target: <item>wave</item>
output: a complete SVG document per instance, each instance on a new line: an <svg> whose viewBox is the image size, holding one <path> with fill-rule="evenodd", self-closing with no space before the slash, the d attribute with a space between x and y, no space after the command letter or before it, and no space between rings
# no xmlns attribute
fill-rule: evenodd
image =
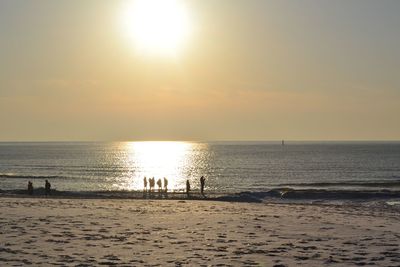
<svg viewBox="0 0 400 267"><path fill-rule="evenodd" d="M286 186L293 187L334 187L332 186L338 187L342 186L343 187L355 186L366 187L400 187L400 180L385 180L383 181L354 181L332 182L321 182L299 183L289 183L279 184L276 186L280 186L284 187Z"/></svg>
<svg viewBox="0 0 400 267"><path fill-rule="evenodd" d="M269 191L261 192L244 192L226 195L216 198L219 200L241 202L262 202L270 200L298 200L302 201L315 200L327 201L338 200L358 200L363 201L385 199L400 199L400 191L382 190L375 190L371 191L361 190L331 190L305 189L303 190L287 188L283 188L281 189L273 189Z"/></svg>
<svg viewBox="0 0 400 267"><path fill-rule="evenodd" d="M281 198L286 199L311 199L334 200L354 200L358 199L362 200L375 199L400 198L400 190L338 190L320 190L316 189L302 190L293 190L289 189L287 190L280 190Z"/></svg>
<svg viewBox="0 0 400 267"><path fill-rule="evenodd" d="M258 203L263 202L285 200L304 201L313 200L325 200L329 201L336 200L354 200L359 201L400 199L400 190L336 190L314 189L275 188L267 191L258 192L250 191L235 193L213 192L207 192L206 197L197 192L191 193L189 199L194 200L206 200L236 202L254 202ZM52 190L52 197L83 198L118 199L158 199L187 199L186 192L169 192L168 194L155 192L150 194L139 191L127 191L129 190L119 191L64 191ZM1 195L27 195L27 190L17 189L19 190L0 190ZM33 196L44 196L44 187L35 188Z"/></svg>

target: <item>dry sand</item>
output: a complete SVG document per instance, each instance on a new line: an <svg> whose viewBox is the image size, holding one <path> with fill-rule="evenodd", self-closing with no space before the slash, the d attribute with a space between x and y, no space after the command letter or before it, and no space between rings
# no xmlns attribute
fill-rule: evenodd
<svg viewBox="0 0 400 267"><path fill-rule="evenodd" d="M285 204L242 203L178 200L119 200L73 199L9 198L0 198L0 266L18 266L31 264L35 266L96 266L101 265L112 266L178 266L182 265L195 266L299 266L319 266L323 265L338 266L367 265L386 266L400 266L400 227L399 212L388 208L353 206Z"/></svg>

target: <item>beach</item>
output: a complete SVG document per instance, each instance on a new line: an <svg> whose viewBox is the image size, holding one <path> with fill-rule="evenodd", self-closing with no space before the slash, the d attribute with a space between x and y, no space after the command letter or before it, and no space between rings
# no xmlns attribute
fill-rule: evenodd
<svg viewBox="0 0 400 267"><path fill-rule="evenodd" d="M0 0L0 267L19 266L61 266L70 267L109 266L127 267L180 266L264 266L268 267L373 266L400 267L400 0L374 1L279 1L128 0L98 1L44 0L38 1Z"/></svg>
<svg viewBox="0 0 400 267"><path fill-rule="evenodd" d="M361 266L365 265L388 266L400 266L400 224L399 211L395 207L375 205L364 206L356 204L343 205L327 204L243 203L222 201L137 199L129 199L35 198L2 196L0 200L0 266L32 265L37 266L249 266L319 266L323 265L336 266Z"/></svg>

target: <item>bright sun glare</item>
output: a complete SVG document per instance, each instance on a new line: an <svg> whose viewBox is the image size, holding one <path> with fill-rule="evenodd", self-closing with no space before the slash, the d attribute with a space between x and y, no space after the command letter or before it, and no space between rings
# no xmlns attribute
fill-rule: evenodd
<svg viewBox="0 0 400 267"><path fill-rule="evenodd" d="M126 182L121 184L122 188L126 188L140 190L143 188L143 176L160 178L167 177L169 180L169 188L173 190L184 187L186 178L184 172L186 168L192 164L190 156L193 149L193 144L185 142L161 141L156 141L152 142L131 142L123 144L128 152L129 157L126 163L134 171Z"/></svg>
<svg viewBox="0 0 400 267"><path fill-rule="evenodd" d="M140 52L159 55L170 55L174 56L181 50L183 45L187 40L190 29L190 25L187 10L182 0L134 0L125 8L123 18L124 30L128 36L132 39L137 48Z"/></svg>

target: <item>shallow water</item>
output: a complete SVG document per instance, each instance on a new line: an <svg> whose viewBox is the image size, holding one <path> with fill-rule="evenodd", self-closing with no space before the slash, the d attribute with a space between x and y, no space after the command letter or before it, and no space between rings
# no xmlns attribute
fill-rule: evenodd
<svg viewBox="0 0 400 267"><path fill-rule="evenodd" d="M104 190L143 190L143 176L159 178L167 177L169 181L168 188L172 190L184 190L186 179L190 180L193 190L198 188L200 175L207 177L206 190L221 192L264 191L278 187L368 190L378 190L383 189L396 190L400 189L400 142L285 142L285 147L279 142L134 142L94 143L82 142L66 143L39 142L35 143L0 143L0 189L14 189L25 188L28 180L33 181L35 187L42 187L47 178L57 190L81 191Z"/></svg>

